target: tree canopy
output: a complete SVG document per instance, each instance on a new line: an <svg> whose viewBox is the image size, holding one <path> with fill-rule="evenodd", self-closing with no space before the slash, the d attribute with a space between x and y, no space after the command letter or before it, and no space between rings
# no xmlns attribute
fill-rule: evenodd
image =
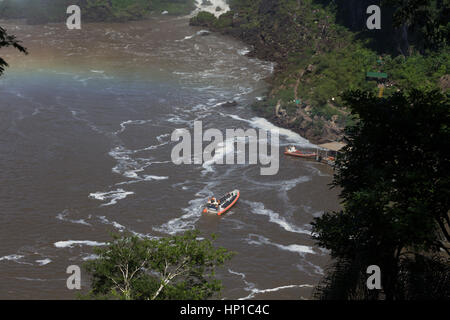
<svg viewBox="0 0 450 320"><path fill-rule="evenodd" d="M92 276L92 290L85 298L103 299L146 300L202 300L210 298L219 293L222 287L220 281L215 278L215 269L231 258L232 253L223 248L215 248L212 242L214 236L210 239L199 238L199 233L194 230L181 235L157 239L146 239L131 235L114 235L113 240L105 248L96 248L97 259L88 262L85 267Z"/></svg>
<svg viewBox="0 0 450 320"><path fill-rule="evenodd" d="M425 91L412 90L408 93L399 92L385 99L379 99L370 93L355 91L345 94L344 99L359 120L357 124L347 129L346 138L348 144L343 153L338 159L333 185L342 188L343 211L328 213L314 220L313 227L319 245L330 250L335 263L317 291L318 298L348 299L357 298L385 298L389 299L450 297L449 257L450 161L449 143L450 137L450 112L449 97L438 91ZM366 268L371 265L378 265L382 272L383 292L369 292L364 284L367 279Z"/></svg>
<svg viewBox="0 0 450 320"><path fill-rule="evenodd" d="M11 46L15 48L21 52L26 54L28 53L26 49L21 45L19 39L18 41L14 35L9 35L5 29L1 27L0 28L0 48L5 47L9 47ZM1 57L0 58L0 76L2 75L5 69L8 65L6 61Z"/></svg>

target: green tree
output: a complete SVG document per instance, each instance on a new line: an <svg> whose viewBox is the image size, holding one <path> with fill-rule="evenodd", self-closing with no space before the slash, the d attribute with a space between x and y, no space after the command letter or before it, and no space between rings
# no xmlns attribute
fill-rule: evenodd
<svg viewBox="0 0 450 320"><path fill-rule="evenodd" d="M202 300L209 298L220 292L222 287L220 281L215 278L215 269L231 258L232 253L223 248L215 248L210 239L200 239L198 231L189 231L182 235L156 239L145 239L129 235L124 236L114 235L113 240L105 248L96 248L97 259L88 262L85 267L92 276L92 288L89 294L83 298L106 299L112 298L128 300L132 299L141 300L185 300L189 299Z"/></svg>
<svg viewBox="0 0 450 320"><path fill-rule="evenodd" d="M343 153L338 159L333 185L342 188L343 211L328 213L314 220L313 227L319 245L330 250L335 263L316 291L317 297L327 299L403 299L423 297L424 293L434 289L433 298L450 298L449 254L450 164L449 142L450 138L450 113L449 96L437 91L424 91L413 90L406 94L399 92L385 99L380 99L369 93L358 91L348 92L344 97L345 102L359 119L357 124L347 129L346 137L348 144ZM371 265L378 265L382 272L382 291L368 291L365 283L367 279L366 268Z"/></svg>
<svg viewBox="0 0 450 320"><path fill-rule="evenodd" d="M15 36L11 35L9 35L5 29L1 27L0 28L0 48L5 47L9 47L11 46L15 48L21 52L26 54L28 53L26 49L19 43L21 42L17 40ZM1 57L0 58L0 76L2 75L6 67L8 67L8 63Z"/></svg>

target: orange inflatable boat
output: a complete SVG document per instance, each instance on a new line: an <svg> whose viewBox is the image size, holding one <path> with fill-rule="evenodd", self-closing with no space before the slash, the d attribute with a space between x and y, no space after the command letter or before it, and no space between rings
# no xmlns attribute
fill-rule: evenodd
<svg viewBox="0 0 450 320"><path fill-rule="evenodd" d="M213 198L215 197L210 198L204 210L202 211L205 213L212 213L216 214L220 216L227 212L228 211L235 205L238 200L240 196L240 192L239 190L235 190L233 191L226 194L226 195L219 199Z"/></svg>
<svg viewBox="0 0 450 320"><path fill-rule="evenodd" d="M290 146L286 148L284 154L286 155L304 158L310 158L314 159L317 155L316 153L310 152L306 152L298 150L297 150L295 146Z"/></svg>

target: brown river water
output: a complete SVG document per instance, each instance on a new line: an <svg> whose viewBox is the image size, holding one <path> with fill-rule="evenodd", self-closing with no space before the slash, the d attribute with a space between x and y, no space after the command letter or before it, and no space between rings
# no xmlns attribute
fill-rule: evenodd
<svg viewBox="0 0 450 320"><path fill-rule="evenodd" d="M205 128L229 129L238 128L273 129L273 125L253 113L249 105L267 93L268 84L263 80L273 72L274 64L246 57L249 48L237 40L189 26L187 18L162 17L144 21L119 24L83 24L82 30L67 30L64 24L33 26L11 21L1 23L11 33L17 35L31 53L27 56L2 48L1 55L12 65L0 79L0 299L74 299L76 293L66 288L66 268L93 258L93 247L110 240L110 232L129 232L143 236L161 237L196 228L206 235L214 233L218 236L217 244L238 253L217 274L225 286L221 297L227 299L311 299L312 288L320 280L329 261L328 253L315 245L310 234L312 219L326 211L339 209L338 191L329 189L333 172L325 165L310 161L284 157L282 151L287 144L295 144L301 147L314 147L306 140L290 130L280 129L280 170L275 176L261 176L259 165L226 165L212 164L175 166L171 160L171 151L176 143L170 141L174 129L192 128L194 120L201 120ZM202 214L202 206L209 196L223 194L234 189L241 190L241 198L236 206L223 217ZM88 274L82 273L82 293L89 288ZM224 107L219 104L233 99L239 103L234 107Z"/></svg>

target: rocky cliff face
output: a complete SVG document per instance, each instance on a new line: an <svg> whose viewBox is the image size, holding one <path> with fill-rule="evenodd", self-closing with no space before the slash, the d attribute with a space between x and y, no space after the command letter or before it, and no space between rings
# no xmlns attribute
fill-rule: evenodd
<svg viewBox="0 0 450 320"><path fill-rule="evenodd" d="M366 21L367 17L366 12L367 8L371 5L376 5L381 6L381 0L337 0L336 2L338 10L338 19L343 23L350 28L355 31L361 31L366 25Z"/></svg>
<svg viewBox="0 0 450 320"><path fill-rule="evenodd" d="M379 0L336 0L337 5L338 21L355 32L363 32L361 36L372 41L372 48L380 52L390 51L393 53L407 55L409 46L409 31L406 25L399 27L393 26L393 15L395 10L392 6L388 6L385 1ZM367 9L370 5L378 5L381 9L381 30L367 30L366 24L368 16Z"/></svg>

